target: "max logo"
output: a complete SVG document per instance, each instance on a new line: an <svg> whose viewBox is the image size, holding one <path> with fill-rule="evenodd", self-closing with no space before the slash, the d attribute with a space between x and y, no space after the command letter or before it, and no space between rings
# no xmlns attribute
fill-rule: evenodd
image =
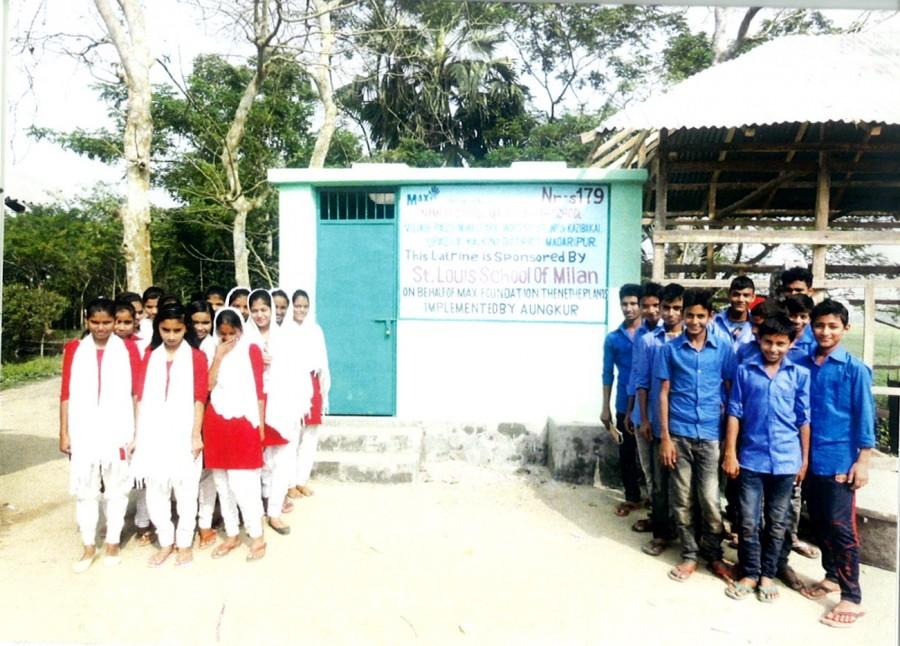
<svg viewBox="0 0 900 646"><path fill-rule="evenodd" d="M415 205L431 201L437 198L440 192L439 186L431 186L426 192L416 193L407 193L406 200L407 205Z"/></svg>

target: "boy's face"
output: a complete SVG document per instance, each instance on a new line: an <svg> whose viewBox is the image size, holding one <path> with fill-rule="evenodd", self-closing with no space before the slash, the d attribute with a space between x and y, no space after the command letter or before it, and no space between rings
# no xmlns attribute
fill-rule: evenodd
<svg viewBox="0 0 900 646"><path fill-rule="evenodd" d="M811 295L810 289L803 280L797 280L783 286L782 293L786 297L798 294L802 294Z"/></svg>
<svg viewBox="0 0 900 646"><path fill-rule="evenodd" d="M766 363L771 364L776 364L780 362L787 353L792 343L788 335L784 334L768 334L759 339L759 344L762 355Z"/></svg>
<svg viewBox="0 0 900 646"><path fill-rule="evenodd" d="M729 293L729 301L732 312L740 314L743 318L748 313L750 304L755 299L755 290L751 288L731 290Z"/></svg>
<svg viewBox="0 0 900 646"><path fill-rule="evenodd" d="M154 319L158 309L159 298L152 298L147 300L143 304L144 315L147 319L152 320Z"/></svg>
<svg viewBox="0 0 900 646"><path fill-rule="evenodd" d="M218 311L225 304L224 299L221 295L217 294L211 294L205 299L212 307L214 312Z"/></svg>
<svg viewBox="0 0 900 646"><path fill-rule="evenodd" d="M839 316L832 314L827 314L818 317L812 324L814 334L819 350L827 354L838 346L843 336L849 329L849 325L845 325Z"/></svg>
<svg viewBox="0 0 900 646"><path fill-rule="evenodd" d="M677 326L681 323L683 314L683 298L678 298L671 301L662 301L662 319L666 329L671 329Z"/></svg>
<svg viewBox="0 0 900 646"><path fill-rule="evenodd" d="M645 322L651 327L655 326L658 322L660 318L660 301L658 297L654 296L646 296L640 299L640 305L641 315Z"/></svg>
<svg viewBox="0 0 900 646"><path fill-rule="evenodd" d="M797 313L794 313L787 315L794 325L797 334L798 339L810 321L810 312L801 312Z"/></svg>
<svg viewBox="0 0 900 646"><path fill-rule="evenodd" d="M620 307L625 321L632 322L636 320L640 315L640 308L637 297L633 296L625 296L620 299Z"/></svg>
<svg viewBox="0 0 900 646"><path fill-rule="evenodd" d="M122 309L116 312L114 326L114 333L121 338L128 338L134 333L135 325L135 318L129 310Z"/></svg>
<svg viewBox="0 0 900 646"><path fill-rule="evenodd" d="M701 335L705 330L710 318L710 313L703 305L693 305L684 310L684 324L685 330L688 336L695 337Z"/></svg>

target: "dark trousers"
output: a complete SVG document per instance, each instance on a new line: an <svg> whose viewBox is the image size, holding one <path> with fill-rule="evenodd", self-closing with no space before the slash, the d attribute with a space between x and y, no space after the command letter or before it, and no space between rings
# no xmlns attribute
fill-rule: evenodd
<svg viewBox="0 0 900 646"><path fill-rule="evenodd" d="M682 559L697 561L700 555L710 561L721 560L723 556L721 543L723 530L719 493L719 468L720 446L718 439L711 441L687 438L673 435L672 439L677 451L676 467L669 475L670 501L677 531L682 544ZM700 510L699 542L696 536L694 524L694 502L695 498Z"/></svg>
<svg viewBox="0 0 900 646"><path fill-rule="evenodd" d="M861 591L859 583L859 543L856 523L855 492L849 484L836 481L834 476L823 476L811 475L807 478L808 494L808 505L813 528L822 552L822 564L825 571L825 578L836 583L840 586L842 600L850 601L857 604L861 602Z"/></svg>
<svg viewBox="0 0 900 646"><path fill-rule="evenodd" d="M669 541L673 540L675 536L674 522L669 501L669 476L671 471L662 464L659 458L659 451L660 441L657 437L652 440L652 451L653 481L651 493L651 525L653 538Z"/></svg>
<svg viewBox="0 0 900 646"><path fill-rule="evenodd" d="M738 553L743 576L757 580L761 577L775 578L782 548L788 528L789 511L794 475L775 475L756 472L741 468L739 476L740 506L740 537ZM764 529L761 522L764 518Z"/></svg>
<svg viewBox="0 0 900 646"><path fill-rule="evenodd" d="M792 546L797 537L799 526L802 502L802 489L800 485L794 485L791 495L790 505L788 509L788 514L786 532L784 540L782 544L781 553L777 570L782 571L788 565L788 561Z"/></svg>
<svg viewBox="0 0 900 646"><path fill-rule="evenodd" d="M625 497L628 502L641 502L641 495L639 481L640 468L638 463L636 441L635 436L625 430L625 413L616 413L616 427L623 437L623 442L618 445L619 468L625 491Z"/></svg>

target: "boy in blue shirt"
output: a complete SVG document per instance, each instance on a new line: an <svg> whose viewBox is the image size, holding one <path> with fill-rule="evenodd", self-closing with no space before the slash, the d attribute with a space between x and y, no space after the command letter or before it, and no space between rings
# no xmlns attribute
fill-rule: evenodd
<svg viewBox="0 0 900 646"><path fill-rule="evenodd" d="M719 494L720 427L722 412L722 391L729 392L734 370L734 354L731 345L709 331L708 326L712 312L711 295L704 291L689 289L684 292L684 334L662 347L654 375L661 380L659 402L660 435L659 458L663 466L670 469L670 502L674 515L676 528L682 544L682 562L669 572L669 578L679 582L686 581L697 568L699 555L707 559L709 570L723 579L732 580L731 568L724 562L721 543L723 531ZM694 525L693 502L695 498L699 504L701 521L699 546Z"/></svg>
<svg viewBox="0 0 900 646"><path fill-rule="evenodd" d="M793 325L784 315L765 320L758 328L760 355L751 357L737 369L728 404L723 469L730 478L739 480L740 516L741 535L738 549L742 578L725 590L727 596L739 601L755 591L759 601L771 602L778 598L778 589L774 584L783 543L790 539L788 529L791 495L795 482L803 482L808 465L810 376L808 370L795 365L787 355L797 333ZM763 517L766 529L761 531Z"/></svg>
<svg viewBox="0 0 900 646"><path fill-rule="evenodd" d="M627 386L630 379L633 347L645 329L642 325L639 302L642 288L636 284L624 284L619 291L619 301L624 321L618 328L608 334L604 342L604 357L602 378L603 388L603 405L601 421L618 445L620 475L625 489L625 501L617 506L615 512L617 516L624 517L641 506L641 496L635 436L625 427L625 413L627 406ZM616 370L618 374L615 405L617 422L613 428L610 402Z"/></svg>
<svg viewBox="0 0 900 646"><path fill-rule="evenodd" d="M796 266L787 269L780 275L781 287L781 298L785 299L791 296L802 294L811 297L813 296L813 276L810 270L805 267ZM811 328L807 327L800 339L811 344L814 340Z"/></svg>
<svg viewBox="0 0 900 646"><path fill-rule="evenodd" d="M749 343L752 339L752 333L750 315L750 304L756 298L754 282L747 276L741 275L734 278L730 285L728 295L729 307L717 313L713 319L712 325L713 331L731 343L735 352L742 345Z"/></svg>
<svg viewBox="0 0 900 646"><path fill-rule="evenodd" d="M633 368L633 379L637 393L640 424L637 434L639 441L651 447L645 458L650 462L652 475L651 486L651 509L650 528L653 539L642 547L642 552L655 557L663 552L674 537L674 532L669 503L669 470L662 468L657 456L660 436L658 415L659 381L653 377L655 364L662 346L681 335L684 287L676 283L669 283L663 290L661 296L663 325L647 334L640 341L641 351Z"/></svg>
<svg viewBox="0 0 900 646"><path fill-rule="evenodd" d="M806 294L795 294L784 299L783 303L787 311L788 317L794 325L796 332L796 338L789 352L789 358L795 362L803 356L808 355L814 345L814 341L809 330L809 324L814 303L811 297Z"/></svg>
<svg viewBox="0 0 900 646"><path fill-rule="evenodd" d="M799 362L811 372L811 446L807 484L810 516L821 548L825 579L803 590L803 595L816 600L839 590L842 600L819 620L833 627L847 627L863 615L859 577L859 543L856 528L855 491L868 483L868 464L875 441L874 430L875 420L871 370L839 344L849 328L848 310L838 301L827 299L814 307L811 318L816 344L814 351Z"/></svg>

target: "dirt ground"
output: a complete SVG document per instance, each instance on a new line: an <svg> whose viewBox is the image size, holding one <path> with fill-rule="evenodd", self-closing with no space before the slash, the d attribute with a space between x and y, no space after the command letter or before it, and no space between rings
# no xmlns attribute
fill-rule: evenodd
<svg viewBox="0 0 900 646"><path fill-rule="evenodd" d="M678 555L674 548L656 560L638 550L645 537L629 531L630 519L617 519L612 512L618 493L550 481L542 468L520 476L450 463L432 465L421 483L391 486L314 481L316 496L302 500L287 518L294 532L285 538L268 531L268 555L260 562L246 563L243 550L215 562L207 552L196 551L192 567L176 569L171 562L156 571L144 565L153 548L135 546L128 531L121 564L111 569L98 562L82 576L71 573L70 564L80 552L72 499L67 494L67 463L57 451L57 379L0 393L0 642L139 644L410 644L613 644L636 643L696 644L861 644L877 646L897 643L897 579L895 573L862 566L862 585L867 613L850 631L835 630L816 623L830 602L815 603L784 589L776 604L728 600L722 583L703 571L681 585L665 577ZM819 564L794 555L791 562L806 578L821 575Z"/></svg>

